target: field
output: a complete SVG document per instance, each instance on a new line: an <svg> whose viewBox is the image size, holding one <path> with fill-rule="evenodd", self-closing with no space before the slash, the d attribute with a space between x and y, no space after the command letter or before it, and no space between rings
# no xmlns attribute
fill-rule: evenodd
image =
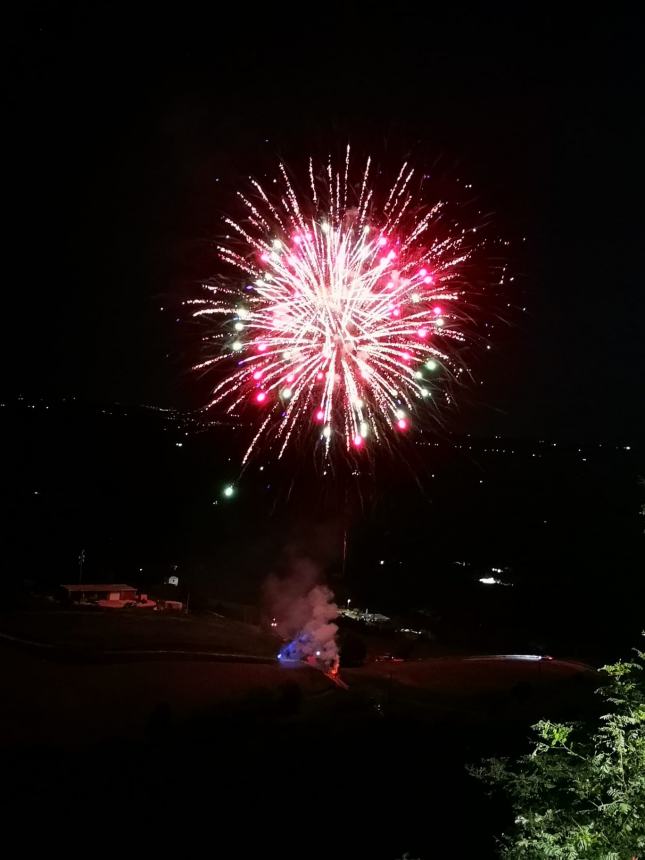
<svg viewBox="0 0 645 860"><path fill-rule="evenodd" d="M254 628L219 618L178 618L130 613L49 610L13 614L1 627L0 656L3 695L0 710L0 744L10 808L67 815L70 809L89 817L97 808L133 808L141 818L165 828L162 812L168 805L198 829L206 827L219 846L232 844L237 856L267 856L279 848L280 856L303 856L292 824L306 822L322 840L306 848L306 856L317 856L317 848L334 846L334 856L382 858L443 856L443 846L453 845L453 856L494 857L492 834L507 823L507 811L489 802L464 767L483 755L524 749L529 723L541 716L579 716L591 707L595 676L580 665L566 662L475 660L458 657L402 662L375 662L341 672L350 689L341 691L322 672L307 666L281 666L274 658L276 641ZM453 818L456 809L470 824L455 836ZM342 816L342 832L328 829L335 816Z"/></svg>
<svg viewBox="0 0 645 860"><path fill-rule="evenodd" d="M44 645L101 652L155 649L162 650L166 649L228 653L273 658L277 649L276 639L262 632L256 627L210 613L203 616L157 613L146 609L114 610L87 608L58 609L52 608L6 614L0 617L0 634Z"/></svg>

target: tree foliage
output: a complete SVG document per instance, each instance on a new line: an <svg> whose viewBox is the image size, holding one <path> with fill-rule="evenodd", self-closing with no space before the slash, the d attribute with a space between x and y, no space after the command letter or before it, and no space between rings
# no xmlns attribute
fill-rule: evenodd
<svg viewBox="0 0 645 860"><path fill-rule="evenodd" d="M501 839L501 856L510 860L583 860L628 860L645 857L645 687L643 680L645 653L637 650L634 660L606 666L600 670L607 683L597 691L607 705L607 713L590 723L559 723L543 720L532 727L536 736L531 753L513 762L506 759L487 759L477 768L470 769L474 775L504 792L510 799L515 816L515 830Z"/></svg>

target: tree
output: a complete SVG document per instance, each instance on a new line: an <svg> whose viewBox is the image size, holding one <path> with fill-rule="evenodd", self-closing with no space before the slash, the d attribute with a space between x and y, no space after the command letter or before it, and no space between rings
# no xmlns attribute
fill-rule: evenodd
<svg viewBox="0 0 645 860"><path fill-rule="evenodd" d="M642 674L645 664L645 652L635 651L634 662L620 662L600 669L608 682L597 691L607 705L607 713L589 723L559 723L543 720L532 727L537 736L532 752L511 763L508 759L487 759L477 768L468 768L474 775L508 794L515 816L515 831L502 837L500 855L507 860L584 860L630 860L645 857L645 687Z"/></svg>

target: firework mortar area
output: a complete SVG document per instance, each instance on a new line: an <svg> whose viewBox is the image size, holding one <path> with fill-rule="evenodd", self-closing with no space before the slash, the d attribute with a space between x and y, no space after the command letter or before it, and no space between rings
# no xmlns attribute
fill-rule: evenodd
<svg viewBox="0 0 645 860"><path fill-rule="evenodd" d="M339 674L340 659L337 639L338 627L335 621L339 613L331 589L319 582L320 573L316 565L308 559L298 559L293 562L288 576L283 578L271 576L265 587L265 599L275 620L275 632L287 641L279 650L277 658L282 665L303 663L320 669L339 686L346 687Z"/></svg>

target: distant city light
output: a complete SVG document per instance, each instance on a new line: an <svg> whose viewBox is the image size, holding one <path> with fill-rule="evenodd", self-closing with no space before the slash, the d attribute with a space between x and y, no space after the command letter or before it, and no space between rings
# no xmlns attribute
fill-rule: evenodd
<svg viewBox="0 0 645 860"><path fill-rule="evenodd" d="M503 581L495 577L489 576L485 577L481 577L478 581L482 584L486 585L490 585L511 586L512 583Z"/></svg>

